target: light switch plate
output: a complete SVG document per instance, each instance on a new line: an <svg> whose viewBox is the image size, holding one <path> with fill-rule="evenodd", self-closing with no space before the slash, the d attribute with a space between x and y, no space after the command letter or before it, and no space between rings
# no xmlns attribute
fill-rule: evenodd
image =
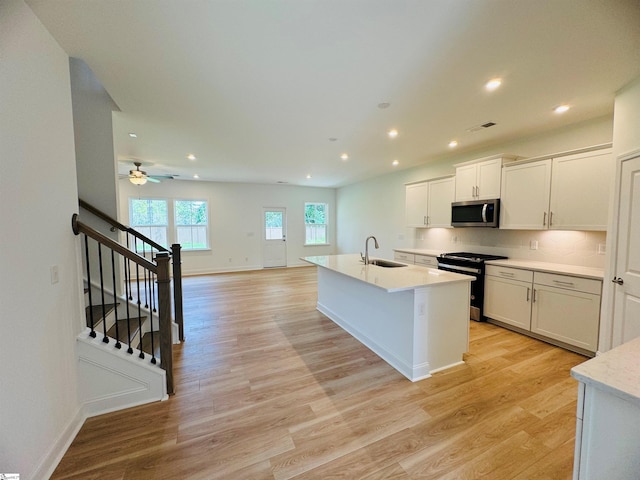
<svg viewBox="0 0 640 480"><path fill-rule="evenodd" d="M538 248L538 241L536 240L531 240L530 243L530 249L533 250L537 250Z"/></svg>

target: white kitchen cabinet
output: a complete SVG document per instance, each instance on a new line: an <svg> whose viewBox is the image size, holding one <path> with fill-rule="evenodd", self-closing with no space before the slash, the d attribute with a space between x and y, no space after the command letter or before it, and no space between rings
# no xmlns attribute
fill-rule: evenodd
<svg viewBox="0 0 640 480"><path fill-rule="evenodd" d="M451 176L447 176L422 182L407 184L405 194L405 207L406 225L410 227L451 227L451 204L454 200L455 186L455 177Z"/></svg>
<svg viewBox="0 0 640 480"><path fill-rule="evenodd" d="M415 254L414 263L417 265L425 266L433 268L438 268L437 257L429 255Z"/></svg>
<svg viewBox="0 0 640 480"><path fill-rule="evenodd" d="M550 228L564 230L595 230L606 231L608 220L608 214L610 183L615 167L611 150L592 152L562 157L553 159L549 220Z"/></svg>
<svg viewBox="0 0 640 480"><path fill-rule="evenodd" d="M410 253L395 251L394 254L394 260L399 261L405 263L414 264L415 262L415 255Z"/></svg>
<svg viewBox="0 0 640 480"><path fill-rule="evenodd" d="M601 149L577 154L518 162L503 166L500 228L533 230L540 229L576 230L606 230L608 210L610 178L614 169L611 150Z"/></svg>
<svg viewBox="0 0 640 480"><path fill-rule="evenodd" d="M637 479L640 469L640 384L637 380L640 376L640 339L636 339L606 352L571 369L571 375L579 381L577 412L573 479L578 480L616 480Z"/></svg>
<svg viewBox="0 0 640 480"><path fill-rule="evenodd" d="M451 205L454 200L455 190L455 177L451 176L449 177L436 179L428 181L427 224L428 227L451 227Z"/></svg>
<svg viewBox="0 0 640 480"><path fill-rule="evenodd" d="M484 315L502 325L517 327L520 331L531 332L532 336L566 347L576 347L576 351L592 354L596 352L598 339L600 304L602 281L579 277L492 265L487 265L485 279Z"/></svg>
<svg viewBox="0 0 640 480"><path fill-rule="evenodd" d="M485 282L484 315L519 328L530 331L531 325L531 302L533 286L533 272L530 271L497 266L487 265L486 269Z"/></svg>
<svg viewBox="0 0 640 480"><path fill-rule="evenodd" d="M513 156L502 155L455 165L456 169L456 178L455 201L462 201L479 200L500 198L502 167L505 160L512 160L517 158Z"/></svg>
<svg viewBox="0 0 640 480"><path fill-rule="evenodd" d="M405 221L407 226L412 227L425 227L427 222L427 202L428 186L427 182L422 182L405 185Z"/></svg>
<svg viewBox="0 0 640 480"><path fill-rule="evenodd" d="M521 229L525 230L546 229L548 221L549 200L551 188L552 159L503 167L502 178L500 217L500 229Z"/></svg>
<svg viewBox="0 0 640 480"><path fill-rule="evenodd" d="M599 323L601 281L538 272L534 272L533 301L531 328L532 332L593 352L597 350Z"/></svg>

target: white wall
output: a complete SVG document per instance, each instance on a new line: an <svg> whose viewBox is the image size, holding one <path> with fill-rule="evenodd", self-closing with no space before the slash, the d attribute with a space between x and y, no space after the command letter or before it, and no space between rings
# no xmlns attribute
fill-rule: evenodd
<svg viewBox="0 0 640 480"><path fill-rule="evenodd" d="M503 253L510 257L598 267L604 267L605 256L597 254L597 245L607 240L604 232L522 232L482 229L420 229L404 227L405 183L413 182L455 173L453 164L502 153L530 157L612 142L612 117L604 117L550 133L529 137L492 148L462 154L340 188L337 192L338 253L351 253L363 250L365 237L372 234L378 238L381 248L374 255L392 259L394 248L432 248L447 251L471 250L480 253ZM539 240L539 250L534 252L529 249L529 239Z"/></svg>
<svg viewBox="0 0 640 480"><path fill-rule="evenodd" d="M284 207L287 211L287 266L304 265L300 257L335 253L336 226L335 189L280 185L269 185L177 180L164 180L158 184L148 182L142 186L134 186L126 178L119 181L120 203L120 222L129 225L128 203L130 197L137 198L198 199L209 201L210 249L205 251L185 251L182 256L183 261L182 268L185 274L198 274L237 270L262 268L262 217L263 207ZM323 202L329 205L329 225L330 246L304 246L304 202Z"/></svg>
<svg viewBox="0 0 640 480"><path fill-rule="evenodd" d="M77 177L79 197L116 219L118 210L117 177L113 138L112 112L119 109L85 62L76 58L70 58L69 63L74 123ZM91 221L91 217L85 217L84 222ZM109 231L102 229L103 233L110 235Z"/></svg>
<svg viewBox="0 0 640 480"><path fill-rule="evenodd" d="M81 290L76 253L77 238L71 231L71 216L77 209L76 175L68 57L53 39L22 0L3 0L0 4L0 125L0 263L2 269L0 291L0 472L20 473L22 480L47 478L59 455L79 425L75 355L75 338L81 315ZM59 283L51 284L50 266L59 268Z"/></svg>

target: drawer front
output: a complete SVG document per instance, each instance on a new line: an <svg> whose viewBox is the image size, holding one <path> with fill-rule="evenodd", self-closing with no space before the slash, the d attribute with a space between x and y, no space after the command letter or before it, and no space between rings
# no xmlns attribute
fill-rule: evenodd
<svg viewBox="0 0 640 480"><path fill-rule="evenodd" d="M433 256L424 255L420 255L416 254L415 257L415 264L418 265L428 266L430 267L437 268L438 264L437 262L437 258Z"/></svg>
<svg viewBox="0 0 640 480"><path fill-rule="evenodd" d="M525 270L499 266L493 265L486 265L485 274L491 276L520 281L532 283L533 281L533 272L529 270Z"/></svg>
<svg viewBox="0 0 640 480"><path fill-rule="evenodd" d="M406 263L414 264L415 260L415 255L413 254L402 252L396 252L398 251L394 252L394 260L399 261Z"/></svg>
<svg viewBox="0 0 640 480"><path fill-rule="evenodd" d="M598 280L584 278L565 275L554 274L539 272L535 272L534 279L534 283L549 286L599 295L601 296L602 282Z"/></svg>

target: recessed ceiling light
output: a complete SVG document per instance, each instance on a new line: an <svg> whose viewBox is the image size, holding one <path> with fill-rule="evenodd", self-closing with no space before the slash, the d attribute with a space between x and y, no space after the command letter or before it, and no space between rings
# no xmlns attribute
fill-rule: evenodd
<svg viewBox="0 0 640 480"><path fill-rule="evenodd" d="M129 132L131 133L128 133L129 137L133 138L137 138L137 134L133 132Z"/></svg>
<svg viewBox="0 0 640 480"><path fill-rule="evenodd" d="M194 174L193 177L194 179L198 179L200 178L198 174Z"/></svg>
<svg viewBox="0 0 640 480"><path fill-rule="evenodd" d="M554 110L554 112L558 114L564 113L570 109L570 106L565 104L557 106Z"/></svg>
<svg viewBox="0 0 640 480"><path fill-rule="evenodd" d="M458 142L455 140L453 140L449 142L448 146L451 148L456 148L454 147L458 146Z"/></svg>
<svg viewBox="0 0 640 480"><path fill-rule="evenodd" d="M349 159L349 157L347 153L342 153L340 157L343 161L345 161Z"/></svg>
<svg viewBox="0 0 640 480"><path fill-rule="evenodd" d="M392 129L387 132L389 138L396 138L398 135L398 131L396 129Z"/></svg>
<svg viewBox="0 0 640 480"><path fill-rule="evenodd" d="M307 179L311 179L313 177L309 174L307 174L306 177Z"/></svg>
<svg viewBox="0 0 640 480"><path fill-rule="evenodd" d="M493 78L485 84L486 91L487 90L492 91L500 87L502 80L499 78Z"/></svg>
<svg viewBox="0 0 640 480"><path fill-rule="evenodd" d="M397 160L393 160L392 165L395 166L399 165L399 161L396 159Z"/></svg>
<svg viewBox="0 0 640 480"><path fill-rule="evenodd" d="M188 154L187 157L187 159L192 161L196 160L196 156L193 154Z"/></svg>
<svg viewBox="0 0 640 480"><path fill-rule="evenodd" d="M378 106L379 109L385 109L389 107L390 105L390 103L388 102L381 102L383 103L379 103Z"/></svg>

